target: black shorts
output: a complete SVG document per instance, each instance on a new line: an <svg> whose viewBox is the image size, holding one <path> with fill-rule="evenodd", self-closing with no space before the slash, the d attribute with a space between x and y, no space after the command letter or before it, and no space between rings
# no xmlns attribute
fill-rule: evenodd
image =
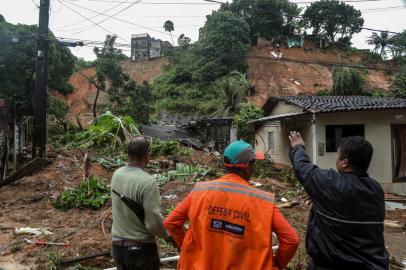
<svg viewBox="0 0 406 270"><path fill-rule="evenodd" d="M113 244L113 248L112 248L114 260L117 266L117 270L160 270L160 261L156 244L141 245L127 246L118 246Z"/></svg>

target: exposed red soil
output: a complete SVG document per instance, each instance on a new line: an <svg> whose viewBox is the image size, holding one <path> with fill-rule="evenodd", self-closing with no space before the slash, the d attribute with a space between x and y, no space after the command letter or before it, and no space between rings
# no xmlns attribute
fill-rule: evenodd
<svg viewBox="0 0 406 270"><path fill-rule="evenodd" d="M255 86L256 92L250 99L259 106L262 106L270 96L284 95L294 95L315 94L320 91L332 88L332 65L323 64L318 62L323 62L355 65L360 63L364 54L361 52L348 52L335 49L325 50L318 49L314 44L307 42L306 49L302 48L293 48L281 47L279 50L272 46L259 46L251 47L247 59L249 68L247 73L248 77ZM366 81L365 90L374 90L387 91L392 81L392 75L386 71L376 70L369 70L366 76ZM372 68L387 69L397 68L389 64L380 63L367 65ZM272 55L272 52L277 54L282 52L282 58L279 60Z"/></svg>

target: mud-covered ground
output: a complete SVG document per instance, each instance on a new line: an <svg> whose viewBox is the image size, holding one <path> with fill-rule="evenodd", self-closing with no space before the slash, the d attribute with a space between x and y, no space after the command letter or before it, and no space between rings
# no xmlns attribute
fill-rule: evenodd
<svg viewBox="0 0 406 270"><path fill-rule="evenodd" d="M51 164L40 172L22 179L14 184L0 188L0 267L6 270L33 269L51 269L53 258L60 258L64 259L102 252L108 252L111 247L111 203L109 202L97 211L73 209L64 212L53 207L52 202L66 187L73 187L82 181L82 167L84 152L79 150L55 153ZM282 197L291 200L298 200L301 204L292 208L280 209L300 235L301 241L298 251L290 265L290 269L305 269L307 258L304 243L309 206L304 203L305 195L301 190L288 185L275 179L252 179L262 185L257 187L275 193L278 204ZM184 198L193 187L194 182L190 180L186 181L177 180L169 182L161 186L162 206L164 214L168 214L172 208ZM406 238L405 231L400 229L385 229L385 236L387 248L399 263L406 255ZM215 155L202 152L193 152L190 157L163 157L154 162L166 164L165 160L174 160L191 164L202 164L213 167L218 166L218 161ZM23 236L14 234L14 229L18 227L31 227L44 228L52 232L51 236L43 237ZM109 255L81 261L82 265L102 269L114 266ZM70 242L70 247L50 246L36 246L25 242L23 238L36 239L45 239L56 242ZM110 183L112 173L94 161L89 174L103 177ZM387 219L406 223L406 210L387 211ZM160 241L160 253L164 257L176 254L176 249ZM176 195L176 198L166 199L165 195ZM67 269L75 264L63 265L62 269ZM175 268L174 264L162 266L169 268Z"/></svg>

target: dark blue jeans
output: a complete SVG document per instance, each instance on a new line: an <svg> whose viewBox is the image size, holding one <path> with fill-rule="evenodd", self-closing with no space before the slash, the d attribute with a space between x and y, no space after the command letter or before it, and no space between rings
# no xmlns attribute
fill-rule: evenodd
<svg viewBox="0 0 406 270"><path fill-rule="evenodd" d="M156 244L145 245L139 246L117 246L113 244L113 254L114 260L117 266L117 270L159 270L160 266L160 261Z"/></svg>

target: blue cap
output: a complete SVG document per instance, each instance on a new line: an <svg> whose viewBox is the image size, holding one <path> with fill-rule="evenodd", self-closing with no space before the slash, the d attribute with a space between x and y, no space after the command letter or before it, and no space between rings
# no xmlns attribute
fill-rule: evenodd
<svg viewBox="0 0 406 270"><path fill-rule="evenodd" d="M251 161L256 160L262 160L266 158L262 152L255 152L252 146L244 141L236 141L227 146L224 153L224 163L226 167L246 168Z"/></svg>

